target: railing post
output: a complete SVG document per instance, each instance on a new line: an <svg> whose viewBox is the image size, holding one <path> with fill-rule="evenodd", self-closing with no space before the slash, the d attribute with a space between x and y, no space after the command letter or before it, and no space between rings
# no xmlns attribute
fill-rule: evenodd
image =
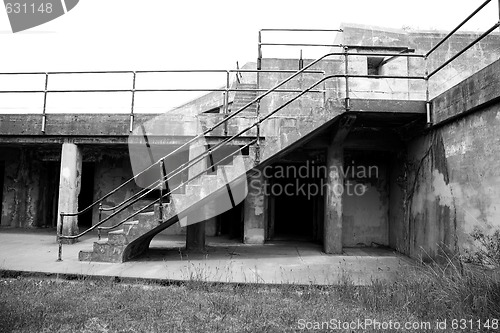
<svg viewBox="0 0 500 333"><path fill-rule="evenodd" d="M260 100L261 102L260 97L257 101L256 106L256 118L257 122L256 129L256 139L255 154L255 158L254 165L257 166L260 162Z"/></svg>
<svg viewBox="0 0 500 333"><path fill-rule="evenodd" d="M62 261L62 241L60 237L61 235L62 237L64 218L64 214L62 211L60 214L60 222L57 234L58 248L58 257L57 261L59 262Z"/></svg>
<svg viewBox="0 0 500 333"><path fill-rule="evenodd" d="M224 93L223 94L224 102L223 100L224 105L224 109L223 111L224 115L224 119L226 119L229 113L229 99L230 79L230 73L228 69L226 72L226 89ZM224 124L224 135L227 136L228 134L228 125L226 121Z"/></svg>
<svg viewBox="0 0 500 333"><path fill-rule="evenodd" d="M301 48L300 52L299 65L298 71L299 70L303 69L304 65L302 50Z"/></svg>
<svg viewBox="0 0 500 333"><path fill-rule="evenodd" d="M134 70L133 75L132 96L131 107L130 119L129 128L129 132L133 132L134 114L135 98L136 80L136 73Z"/></svg>
<svg viewBox="0 0 500 333"><path fill-rule="evenodd" d="M101 222L102 212L102 202L99 203L98 212L99 210L98 217L98 223ZM102 239L101 238L101 228L99 227L97 228L98 236L98 240Z"/></svg>
<svg viewBox="0 0 500 333"><path fill-rule="evenodd" d="M429 81L428 61L428 56L424 57L425 65L425 75L426 95L426 119L427 125L431 125L432 123L431 107L430 100Z"/></svg>
<svg viewBox="0 0 500 333"><path fill-rule="evenodd" d="M159 162L160 170L160 177L159 188L160 192L159 203L159 222L162 223L163 221L163 188L165 180L164 169L164 160L162 159L161 158Z"/></svg>
<svg viewBox="0 0 500 333"><path fill-rule="evenodd" d="M346 45L344 48L344 52L345 74L346 95L345 98L345 107L346 111L349 111L350 109L350 105L349 86L349 72L348 53L348 48Z"/></svg>
<svg viewBox="0 0 500 333"><path fill-rule="evenodd" d="M241 82L242 75L241 74L239 71L240 70L239 66L239 62L237 61L236 61L236 69L237 67L236 77L237 83L240 84Z"/></svg>
<svg viewBox="0 0 500 333"><path fill-rule="evenodd" d="M258 51L257 66L257 70L261 70L262 51L261 47L262 39L262 33L259 29L258 38Z"/></svg>
<svg viewBox="0 0 500 333"><path fill-rule="evenodd" d="M46 71L45 76L45 80L44 97L42 115L42 126L41 130L45 135L46 125L46 106L47 98L48 80L48 74Z"/></svg>
<svg viewBox="0 0 500 333"><path fill-rule="evenodd" d="M323 72L323 80L324 78L323 85L323 107L326 108L326 98L327 100L326 91L326 74L327 73Z"/></svg>

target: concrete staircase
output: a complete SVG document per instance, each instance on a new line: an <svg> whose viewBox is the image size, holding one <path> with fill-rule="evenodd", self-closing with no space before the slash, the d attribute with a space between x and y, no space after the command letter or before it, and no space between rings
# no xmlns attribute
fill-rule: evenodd
<svg viewBox="0 0 500 333"><path fill-rule="evenodd" d="M230 111L236 111L240 109L252 101L257 97L257 84L249 84L239 83L237 85L237 89L252 89L255 91L236 91L232 106L231 105ZM257 109L257 105L258 104L254 103L242 112L250 112L255 113Z"/></svg>
<svg viewBox="0 0 500 333"><path fill-rule="evenodd" d="M253 167L253 158L239 154L225 159L215 159L214 163L221 162L212 169L216 171L205 173L186 183L184 193L172 193L170 203L164 203L160 210L160 204L155 204L153 211L140 213L135 216L136 220L123 223L117 230L108 232L107 238L94 242L92 250L79 252L79 261L116 262L123 262L138 256L145 252L154 236L163 230L177 223L182 227L206 220L232 208L245 199L247 193L246 172Z"/></svg>

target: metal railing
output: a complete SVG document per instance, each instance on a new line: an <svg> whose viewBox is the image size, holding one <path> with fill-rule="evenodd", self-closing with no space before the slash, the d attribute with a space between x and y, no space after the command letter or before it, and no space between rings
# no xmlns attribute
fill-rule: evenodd
<svg viewBox="0 0 500 333"><path fill-rule="evenodd" d="M167 181L183 172L187 171L190 167L212 154L217 150L235 139L255 127L259 132L260 124L307 93L311 92L318 85L330 79L337 78L343 78L347 81L349 77L356 78L370 78L413 79L423 79L423 77L399 76L392 76L388 75L382 76L343 74L338 74L325 76L307 88L302 90L292 98L274 110L268 113L263 118L257 117L256 121L233 136L229 137L180 166L167 175L161 173L161 177L157 181L141 191L138 195L128 199L112 208L113 213L97 223L90 228L76 235L62 235L65 216L77 216L87 211L99 203L102 210L102 201L135 179L154 167L162 166L165 160L198 140L202 139L216 128L226 123L252 105L256 103L260 103L261 99L271 94L290 81L328 57L344 55L346 52L331 52L315 60L276 85L255 98L237 111L231 113L213 126L189 140L115 189L80 212L68 214L64 213L60 213L60 222L58 228L59 251L58 260L61 260L62 252L62 240L70 240L79 238L97 228L100 237L100 229L108 230L119 226L146 209L161 201L166 196L172 193L175 189L170 191L166 194L160 193L160 197L113 226L109 227L102 227L100 226L155 190L155 186L163 186L164 182ZM259 134L256 139L239 149L258 143L259 139ZM213 165L195 176L195 178L200 176L213 167ZM345 101L347 111L349 102L349 98L347 95ZM176 189L188 183L191 179L176 187ZM388 53L387 56L398 56L398 54ZM255 161L259 162L258 152ZM416 55L406 54L405 56L418 56ZM223 160L229 157L227 155Z"/></svg>
<svg viewBox="0 0 500 333"><path fill-rule="evenodd" d="M177 70L154 70L132 71L72 71L64 72L60 71L56 72L20 72L0 73L0 76L6 76L39 75L44 76L44 89L20 90L0 90L0 94L13 94L38 93L43 94L42 120L41 131L45 135L47 122L47 98L49 94L66 93L131 93L129 132L133 132L135 115L135 98L137 93L170 92L222 92L222 114L229 114L229 94L233 92L241 91L262 92L266 89L242 89L237 87L231 88L231 74L239 75L242 73L274 73L281 74L294 73L294 70L268 70L246 69L225 70L185 69L179 69ZM165 74L172 73L221 73L226 75L225 86L221 88L190 88L136 89L136 85L137 79L140 74L158 74L161 73ZM132 74L131 89L49 89L49 77L56 75L79 75L82 74ZM302 72L305 74L315 75L320 74L324 76L326 72L318 70L310 70ZM300 89L278 89L276 93L285 92L300 92ZM310 93L324 93L324 90L314 90Z"/></svg>

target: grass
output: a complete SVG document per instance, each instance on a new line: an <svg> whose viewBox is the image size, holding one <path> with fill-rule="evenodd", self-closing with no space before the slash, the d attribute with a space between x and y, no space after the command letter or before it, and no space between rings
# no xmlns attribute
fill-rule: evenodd
<svg viewBox="0 0 500 333"><path fill-rule="evenodd" d="M296 331L305 326L311 328L333 319L348 322L370 318L382 322L429 322L435 325L436 320L447 320L447 330L416 330L420 332L457 332L451 328L451 319L495 319L500 319L500 282L482 271L468 270L464 272L454 265L444 266L428 266L400 276L393 282L374 282L369 286L355 286L346 278L340 285L327 287L286 285L272 286L201 283L192 281L180 285L136 284L117 283L113 281L77 279L72 281L64 280L32 278L0 278L0 332L243 332L281 332ZM364 330L334 330L338 332L370 332L369 327ZM464 331L471 332L483 331L474 327ZM388 332L392 330L378 330Z"/></svg>

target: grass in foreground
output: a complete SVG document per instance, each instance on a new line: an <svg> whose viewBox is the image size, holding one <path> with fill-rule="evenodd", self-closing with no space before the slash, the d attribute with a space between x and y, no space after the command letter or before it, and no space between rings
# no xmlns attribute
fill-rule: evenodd
<svg viewBox="0 0 500 333"><path fill-rule="evenodd" d="M374 282L372 286L358 287L347 281L338 286L321 287L237 285L212 284L191 282L181 285L160 286L155 284L135 285L82 279L74 281L28 278L0 279L0 332L276 332L295 331L334 320L349 322L369 318L382 322L432 322L432 329L406 330L374 330L372 326L364 329L330 330L337 332L394 332L465 332L488 331L485 327L460 330L452 329L451 319L484 320L500 319L500 283L483 273L469 271L462 275L455 270L429 269L417 273L404 275L391 282ZM447 330L436 330L434 326L436 321L447 319ZM323 326L319 331L326 331L333 326Z"/></svg>

